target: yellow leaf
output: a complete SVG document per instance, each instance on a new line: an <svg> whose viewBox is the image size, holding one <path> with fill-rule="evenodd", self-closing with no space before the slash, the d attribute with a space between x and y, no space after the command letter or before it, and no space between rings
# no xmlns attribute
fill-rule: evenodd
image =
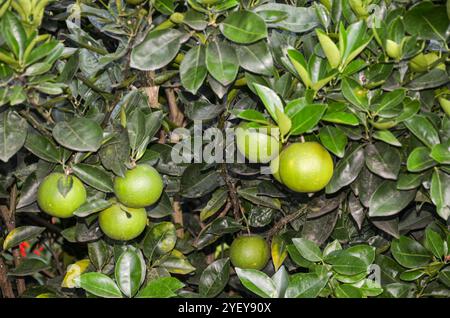
<svg viewBox="0 0 450 318"><path fill-rule="evenodd" d="M79 277L82 273L86 271L90 264L90 263L89 259L85 259L78 261L75 263L68 266L66 274L62 283L61 286L67 288L72 288L76 287L75 279Z"/></svg>
<svg viewBox="0 0 450 318"><path fill-rule="evenodd" d="M275 270L276 272L280 268L287 256L287 251L285 241L278 235L273 237L271 245L271 251L272 259Z"/></svg>

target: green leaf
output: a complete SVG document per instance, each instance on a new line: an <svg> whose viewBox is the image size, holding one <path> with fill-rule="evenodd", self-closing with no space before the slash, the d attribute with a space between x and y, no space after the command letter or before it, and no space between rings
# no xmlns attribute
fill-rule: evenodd
<svg viewBox="0 0 450 318"><path fill-rule="evenodd" d="M228 191L223 188L218 188L213 194L211 198L207 203L205 207L201 210L200 215L200 220L203 221L207 219L219 211L219 210L226 202L228 198Z"/></svg>
<svg viewBox="0 0 450 318"><path fill-rule="evenodd" d="M110 247L105 241L101 240L97 240L88 244L88 253L90 261L95 267L97 270L101 271L109 261L111 257L111 251Z"/></svg>
<svg viewBox="0 0 450 318"><path fill-rule="evenodd" d="M167 270L169 272L174 274L178 274L185 275L190 273L196 270L196 268L186 259L173 256L168 256L170 257L164 258L163 262L161 262L160 266Z"/></svg>
<svg viewBox="0 0 450 318"><path fill-rule="evenodd" d="M321 128L319 133L319 137L322 144L335 155L341 158L345 155L345 148L347 144L348 140L346 135L338 128L328 125Z"/></svg>
<svg viewBox="0 0 450 318"><path fill-rule="evenodd" d="M75 209L74 215L81 217L85 217L91 215L91 214L99 212L111 206L113 202L102 199L94 199L96 200L89 201L84 204L81 206L76 210Z"/></svg>
<svg viewBox="0 0 450 318"><path fill-rule="evenodd" d="M367 96L367 91L360 86L355 80L348 78L344 78L341 85L341 89L344 96L349 102L362 111L367 111L369 107L369 104Z"/></svg>
<svg viewBox="0 0 450 318"><path fill-rule="evenodd" d="M285 298L315 298L319 295L322 290L326 285L328 281L328 275L320 276L315 273L300 273L291 275L289 284L285 294Z"/></svg>
<svg viewBox="0 0 450 318"><path fill-rule="evenodd" d="M408 171L414 172L418 172L426 170L436 165L437 164L430 156L430 149L425 147L416 147L409 155L407 161L407 167Z"/></svg>
<svg viewBox="0 0 450 318"><path fill-rule="evenodd" d="M263 103L266 109L274 120L277 121L278 119L277 115L277 111L283 113L284 113L284 108L282 100L279 97L273 90L265 86L255 83L252 86Z"/></svg>
<svg viewBox="0 0 450 318"><path fill-rule="evenodd" d="M82 288L88 292L102 298L123 298L120 290L116 284L111 278L104 274L96 272L91 272L83 274L76 280L79 287Z"/></svg>
<svg viewBox="0 0 450 318"><path fill-rule="evenodd" d="M7 162L12 157L21 149L24 144L26 140L27 134L27 130L28 126L26 121L15 112L11 111L5 111L0 114L0 158L3 162Z"/></svg>
<svg viewBox="0 0 450 318"><path fill-rule="evenodd" d="M12 11L7 11L3 16L0 22L0 29L2 37L10 49L14 54L19 61L22 61L27 44L28 40L25 30L21 22Z"/></svg>
<svg viewBox="0 0 450 318"><path fill-rule="evenodd" d="M267 276L264 272L252 269L248 269L234 268L241 282L246 288L262 298L276 298L278 294L277 289L274 283L271 278Z"/></svg>
<svg viewBox="0 0 450 318"><path fill-rule="evenodd" d="M450 164L450 140L447 140L449 141L433 146L432 150L430 154L430 157L441 164Z"/></svg>
<svg viewBox="0 0 450 318"><path fill-rule="evenodd" d="M430 227L427 227L425 234L424 246L430 251L431 251L436 258L441 259L445 256L446 252L446 248L445 243L441 236L437 232L433 231Z"/></svg>
<svg viewBox="0 0 450 318"><path fill-rule="evenodd" d="M377 143L373 144L369 144L365 149L365 163L369 170L378 175L386 179L396 180L397 179L401 164L401 156L399 151L395 148L384 143Z"/></svg>
<svg viewBox="0 0 450 318"><path fill-rule="evenodd" d="M430 195L433 202L436 206L437 213L445 220L448 220L450 216L450 176L446 173L442 171L436 169L433 173L431 182Z"/></svg>
<svg viewBox="0 0 450 318"><path fill-rule="evenodd" d="M371 109L374 111L375 115L386 118L390 118L396 116L401 109L399 110L396 108L404 101L406 94L406 89L397 89L393 91L383 94L380 103L373 105L371 105Z"/></svg>
<svg viewBox="0 0 450 318"><path fill-rule="evenodd" d="M176 231L174 224L170 222L162 222L154 225L148 232L143 241L143 252L146 257L151 260L157 255L163 255L171 252L174 248L177 240Z"/></svg>
<svg viewBox="0 0 450 318"><path fill-rule="evenodd" d="M33 258L27 258L22 261L16 268L9 270L8 275L15 276L27 276L32 275L44 270L48 270L51 266L44 261L44 260L40 258L36 258L32 257Z"/></svg>
<svg viewBox="0 0 450 318"><path fill-rule="evenodd" d="M410 34L418 36L423 39L431 39L445 42L448 36L446 33L449 23L449 18L446 13L446 9L444 5L435 5L431 2L425 1L413 7L406 13L404 21L406 28Z"/></svg>
<svg viewBox="0 0 450 318"><path fill-rule="evenodd" d="M231 112L237 116L237 117L248 121L255 122L263 124L269 124L269 122L264 115L260 112L256 110L252 109L246 109L242 110L234 110Z"/></svg>
<svg viewBox="0 0 450 318"><path fill-rule="evenodd" d="M369 203L369 217L389 216L397 214L401 211L415 198L416 190L402 191L397 190L396 182L386 180L380 184L372 196Z"/></svg>
<svg viewBox="0 0 450 318"><path fill-rule="evenodd" d="M343 159L340 160L337 164L334 171L333 176L329 183L326 187L326 193L335 193L343 187L348 185L356 179L364 165L364 150L362 146L354 147L347 152Z"/></svg>
<svg viewBox="0 0 450 318"><path fill-rule="evenodd" d="M184 284L176 278L172 277L162 277L152 280L141 290L137 296L137 298L169 298L177 296L176 291L184 287Z"/></svg>
<svg viewBox="0 0 450 318"><path fill-rule="evenodd" d="M414 240L405 236L402 236L398 239L393 239L391 246L391 252L396 261L401 265L407 268L414 268L426 265L431 259L431 255L421 244Z"/></svg>
<svg viewBox="0 0 450 318"><path fill-rule="evenodd" d="M84 164L80 163L73 166L71 166L76 176L80 178L82 181L98 190L105 192L114 192L113 182L111 175L99 166Z"/></svg>
<svg viewBox="0 0 450 318"><path fill-rule="evenodd" d="M271 76L274 70L273 63L273 59L268 46L266 42L262 41L249 45L241 45L237 47L237 53L239 61L240 66L249 71L254 73L263 75L267 76Z"/></svg>
<svg viewBox="0 0 450 318"><path fill-rule="evenodd" d="M435 145L440 143L440 139L438 133L431 123L428 118L422 115L415 115L415 116L405 121L404 122L407 128L421 141L428 147L431 148Z"/></svg>
<svg viewBox="0 0 450 318"><path fill-rule="evenodd" d="M303 54L296 50L292 49L288 49L288 56L290 61L294 67L306 87L306 88L310 88L314 85L313 84L309 71L308 64Z"/></svg>
<svg viewBox="0 0 450 318"><path fill-rule="evenodd" d="M47 137L40 135L29 133L26 138L25 148L38 157L44 160L51 162L56 163L60 162L61 158L61 153L59 148L55 146L51 140Z"/></svg>
<svg viewBox="0 0 450 318"><path fill-rule="evenodd" d="M149 32L143 41L132 49L130 65L132 67L144 71L150 71L159 69L165 66L173 60L178 53L181 46L182 38L184 34L178 30L170 28L171 29L160 30L156 30Z"/></svg>
<svg viewBox="0 0 450 318"><path fill-rule="evenodd" d="M354 286L347 284L344 284L337 286L335 290L335 294L337 298L363 298L364 296L360 289Z"/></svg>
<svg viewBox="0 0 450 318"><path fill-rule="evenodd" d="M293 238L292 241L294 245L302 256L309 261L314 262L318 262L322 260L322 253L318 245L315 243L306 239L302 238Z"/></svg>
<svg viewBox="0 0 450 318"><path fill-rule="evenodd" d="M357 117L354 114L345 112L329 112L327 111L321 120L338 124L348 125L353 126L357 126L359 125L359 121Z"/></svg>
<svg viewBox="0 0 450 318"><path fill-rule="evenodd" d="M316 127L326 110L327 106L326 104L310 104L306 105L299 111L296 114L292 119L292 123L291 134L293 136L302 134L310 131Z"/></svg>
<svg viewBox="0 0 450 318"><path fill-rule="evenodd" d="M402 146L401 142L395 137L395 135L388 130L376 130L372 135L373 138L384 142L393 146L400 147Z"/></svg>
<svg viewBox="0 0 450 318"><path fill-rule="evenodd" d="M185 89L195 95L203 83L207 75L207 71L205 59L206 58L205 49L203 46L199 45L195 46L187 52L180 66L180 77L182 85Z"/></svg>
<svg viewBox="0 0 450 318"><path fill-rule="evenodd" d="M375 248L371 246L362 244L358 244L360 245L354 245L346 249L346 253L347 253L358 258L364 262L367 266L371 265L374 262L375 258Z"/></svg>
<svg viewBox="0 0 450 318"><path fill-rule="evenodd" d="M215 261L209 265L203 272L200 278L199 290L200 294L204 297L212 298L217 296L224 288L227 285L229 278L230 262L228 258L224 258Z"/></svg>
<svg viewBox="0 0 450 318"><path fill-rule="evenodd" d="M249 11L235 11L230 14L219 26L222 33L226 38L234 42L244 44L252 43L267 37L267 27L264 21L261 17L254 13Z"/></svg>
<svg viewBox="0 0 450 318"><path fill-rule="evenodd" d="M115 278L118 285L123 294L129 297L133 297L137 292L145 277L145 263L141 259L137 253L130 249L124 251L117 260L115 267Z"/></svg>
<svg viewBox="0 0 450 318"><path fill-rule="evenodd" d="M30 226L22 226L14 229L7 235L3 242L3 250L7 250L11 248L15 247L21 243L32 239L40 235L45 229L44 227Z"/></svg>
<svg viewBox="0 0 450 318"><path fill-rule="evenodd" d="M59 144L69 149L84 152L95 152L100 148L103 137L103 133L102 129L98 123L90 119L84 118L75 118L67 122L63 121L58 123L53 130L53 136Z"/></svg>
<svg viewBox="0 0 450 318"><path fill-rule="evenodd" d="M397 189L400 190L409 190L418 188L421 184L423 180L423 174L403 173L402 172L399 176L397 183Z"/></svg>
<svg viewBox="0 0 450 318"><path fill-rule="evenodd" d="M359 274L368 271L368 266L365 261L345 250L338 250L331 253L325 258L325 262L331 265L334 270L338 273L344 275L350 276Z"/></svg>
<svg viewBox="0 0 450 318"><path fill-rule="evenodd" d="M234 48L226 42L212 41L214 42L209 42L206 51L206 63L207 69L212 76L220 83L225 86L231 84L235 79L237 75L239 68L239 63L237 55Z"/></svg>

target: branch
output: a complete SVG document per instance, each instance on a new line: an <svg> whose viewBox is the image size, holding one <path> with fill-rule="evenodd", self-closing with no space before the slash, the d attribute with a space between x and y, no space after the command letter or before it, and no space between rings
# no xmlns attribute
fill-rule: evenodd
<svg viewBox="0 0 450 318"><path fill-rule="evenodd" d="M16 184L13 184L10 192L10 196L9 209L5 206L0 206L0 211L5 224L9 233L15 229L15 216L17 196L17 189ZM26 289L26 286L24 278L17 278L16 280L19 297ZM21 261L21 257L18 249L14 247L13 251L13 256L14 262L16 269L20 265Z"/></svg>
<svg viewBox="0 0 450 318"><path fill-rule="evenodd" d="M15 298L11 283L8 279L7 274L6 265L1 257L0 258L0 288L2 292L2 297L7 298Z"/></svg>
<svg viewBox="0 0 450 318"><path fill-rule="evenodd" d="M175 92L173 88L166 88L165 91L169 108L169 118L176 126L181 127L183 126L184 122L184 115L177 105L176 99Z"/></svg>
<svg viewBox="0 0 450 318"><path fill-rule="evenodd" d="M305 214L307 210L306 206L303 206L297 211L291 214L285 216L278 221L272 228L268 233L268 237L272 237L278 233L281 230L288 224L293 221Z"/></svg>

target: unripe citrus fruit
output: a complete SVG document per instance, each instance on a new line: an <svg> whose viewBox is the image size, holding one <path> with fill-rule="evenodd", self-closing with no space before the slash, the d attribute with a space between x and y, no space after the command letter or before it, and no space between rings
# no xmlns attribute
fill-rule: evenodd
<svg viewBox="0 0 450 318"><path fill-rule="evenodd" d="M236 142L239 152L247 158L251 163L267 163L277 156L281 147L279 140L270 134L269 129L263 128L249 128L245 124L236 129Z"/></svg>
<svg viewBox="0 0 450 318"><path fill-rule="evenodd" d="M439 57L436 53L432 52L425 54L421 53L416 56L412 59L410 60L409 65L409 66L413 72L426 72L433 63L439 59ZM436 67L445 71L445 64L441 63L439 63Z"/></svg>
<svg viewBox="0 0 450 318"><path fill-rule="evenodd" d="M402 54L402 49L401 45L393 41L388 39L386 42L386 52L388 56L397 60L401 58Z"/></svg>
<svg viewBox="0 0 450 318"><path fill-rule="evenodd" d="M114 190L117 197L120 202L129 207L140 208L148 206L157 202L161 195L163 190L163 181L156 169L148 165L139 165L125 173L124 177L116 177L114 183Z"/></svg>
<svg viewBox="0 0 450 318"><path fill-rule="evenodd" d="M230 250L230 258L233 266L238 267L244 269L253 269L260 270L265 267L269 259L270 253L269 246L265 240L265 239L260 236L256 235L247 235L245 236L241 236L235 239L231 245Z"/></svg>
<svg viewBox="0 0 450 318"><path fill-rule="evenodd" d="M43 211L50 215L61 218L68 218L73 216L74 211L86 202L86 196L87 198L86 190L82 182L76 176L67 176L62 173L52 173L43 180L39 187L37 195L37 200L38 204Z"/></svg>
<svg viewBox="0 0 450 318"><path fill-rule="evenodd" d="M316 192L324 188L329 182L333 174L333 161L331 156L328 151L317 142L306 142L304 143L296 143L292 144L282 151L279 158L279 176L283 184L293 191L300 192Z"/></svg>
<svg viewBox="0 0 450 318"><path fill-rule="evenodd" d="M145 208L132 208L126 207L118 203L116 203L99 213L99 225L104 234L115 240L126 241L134 239L144 231L147 223L147 214Z"/></svg>

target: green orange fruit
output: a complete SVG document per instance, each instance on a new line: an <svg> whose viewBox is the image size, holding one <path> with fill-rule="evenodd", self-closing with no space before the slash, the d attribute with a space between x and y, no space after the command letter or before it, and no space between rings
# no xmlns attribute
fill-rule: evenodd
<svg viewBox="0 0 450 318"><path fill-rule="evenodd" d="M235 133L236 135L236 144L239 152L247 158L251 163L267 163L269 162L278 155L281 148L281 144L279 140L270 134L269 129L263 128L250 128L246 125L242 125L237 128Z"/></svg>
<svg viewBox="0 0 450 318"><path fill-rule="evenodd" d="M244 269L254 269L259 270L263 269L266 265L269 259L270 255L270 251L269 246L265 239L258 235L245 235L239 237L235 239L231 245L230 250L230 259L233 265L233 266Z"/></svg>
<svg viewBox="0 0 450 318"><path fill-rule="evenodd" d="M39 187L37 195L37 201L40 208L46 213L55 217L64 218L72 217L74 212L83 204L86 202L87 195L86 190L82 182L76 176L67 176L62 173L50 173L42 182Z"/></svg>
<svg viewBox="0 0 450 318"><path fill-rule="evenodd" d="M144 165L138 165L125 173L124 177L116 177L114 183L114 189L116 196L121 203L129 207L136 208L142 208L156 203L159 199L163 190L163 181L160 175L156 169L148 165L142 164Z"/></svg>
<svg viewBox="0 0 450 318"><path fill-rule="evenodd" d="M332 158L328 151L317 142L307 142L303 143L295 143L290 145L280 153L279 160L278 171L276 171L276 165L272 165L272 171L278 173L278 177L284 185L293 191L298 192L304 192L308 193L320 191L328 184L332 177L334 168Z"/></svg>
<svg viewBox="0 0 450 318"><path fill-rule="evenodd" d="M114 240L125 241L131 240L139 236L144 230L147 224L147 214L145 208L130 208L118 203L114 203L114 204L100 213L98 218L100 227L104 234Z"/></svg>
<svg viewBox="0 0 450 318"><path fill-rule="evenodd" d="M126 0L126 3L133 5L137 5L141 4L147 0Z"/></svg>

